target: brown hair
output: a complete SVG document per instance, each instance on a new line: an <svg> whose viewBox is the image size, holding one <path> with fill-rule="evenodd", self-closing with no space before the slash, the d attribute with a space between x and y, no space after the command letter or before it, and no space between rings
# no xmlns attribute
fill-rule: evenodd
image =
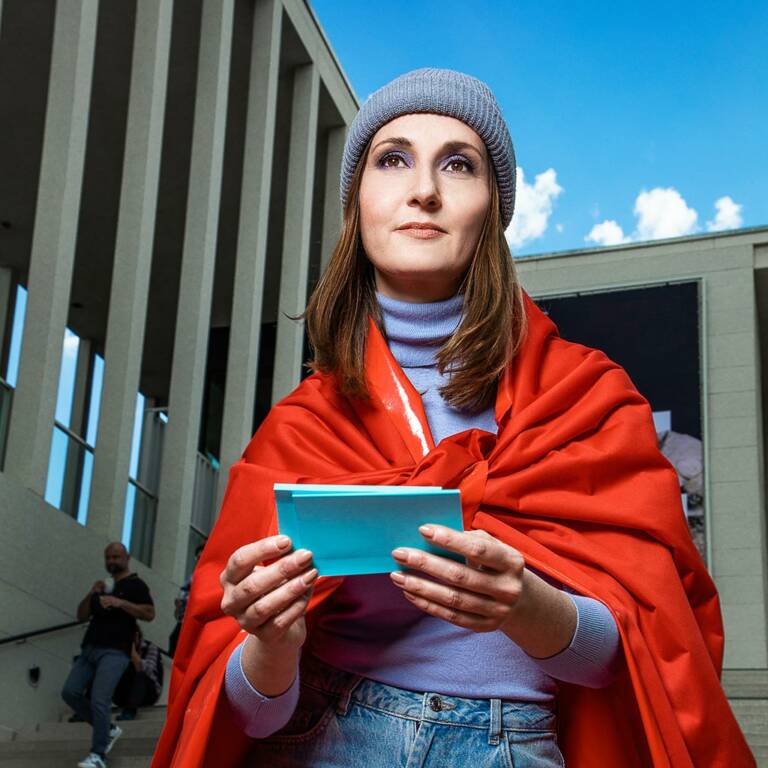
<svg viewBox="0 0 768 768"><path fill-rule="evenodd" d="M499 196L495 176L491 174L490 203L472 260L459 290L464 296L462 320L453 334L446 339L437 356L438 370L450 374L449 382L440 389L448 404L461 410L479 411L492 405L500 375L519 348L525 335L526 319L522 291L501 223ZM304 316L314 358L309 365L314 370L337 375L342 393L350 397L364 398L368 396L364 369L368 319L371 315L384 333L380 309L375 294L374 270L363 249L359 225L359 188L369 149L369 144L355 170L347 199L340 236L327 267L311 296Z"/></svg>

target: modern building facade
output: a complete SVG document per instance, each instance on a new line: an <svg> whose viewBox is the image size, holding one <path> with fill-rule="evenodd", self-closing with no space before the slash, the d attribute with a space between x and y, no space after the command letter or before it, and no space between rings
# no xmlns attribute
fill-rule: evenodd
<svg viewBox="0 0 768 768"><path fill-rule="evenodd" d="M655 413L662 449L679 471L692 530L718 587L725 624L725 670L749 670L764 684L768 647L766 616L765 431L764 420L768 379L768 228L754 228L650 242L537 255L517 260L523 286L551 316L565 338L603 349L626 368L638 389L648 398ZM678 451L665 451L664 440L676 440Z"/></svg>
<svg viewBox="0 0 768 768"><path fill-rule="evenodd" d="M338 179L345 134L359 105L308 3L295 0L0 0L0 617L0 639L73 621L78 602L103 571L103 547L111 540L124 540L155 598L159 617L147 627L148 637L164 647L173 624L173 600L192 563L191 552L211 529L229 471L268 408L300 380L305 354L303 329L294 320L332 250L340 225ZM767 679L768 645L766 614L765 439L768 290L768 227L653 242L531 256L517 260L524 287L551 315L567 338L603 348L625 366L656 412L660 439L677 463L683 494L681 507L720 590L726 626L726 669ZM58 695L83 631L75 626L0 647L0 731L58 717L64 707Z"/></svg>
<svg viewBox="0 0 768 768"><path fill-rule="evenodd" d="M150 585L158 611L146 634L164 648L173 625L173 600L191 565L190 552L210 530L231 463L236 460L269 405L290 390L301 377L305 336L295 321L337 237L341 216L337 181L346 130L357 109L357 100L309 5L301 0L4 0L0 5L0 390L0 639L74 620L77 603L103 571L103 548L109 540L124 540L133 554L133 566ZM0 729L56 718L62 709L59 692L83 632L76 627L0 646Z"/></svg>

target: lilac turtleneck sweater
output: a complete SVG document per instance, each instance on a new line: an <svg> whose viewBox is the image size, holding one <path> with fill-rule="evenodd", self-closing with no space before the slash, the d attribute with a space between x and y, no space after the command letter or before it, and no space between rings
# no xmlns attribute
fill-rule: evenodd
<svg viewBox="0 0 768 768"><path fill-rule="evenodd" d="M505 700L546 702L556 697L557 679L596 688L610 683L619 650L619 637L613 617L603 603L568 592L577 609L577 627L569 647L547 660L530 657L502 632L476 633L431 616L408 603L386 574L347 577L332 597L322 605L308 646L303 649L335 667L401 688L474 698L501 698ZM445 337L454 331L461 318L462 296L434 303L417 304L395 301L378 293L390 350L421 397L434 441L471 428L496 432L493 408L474 414L460 412L445 402L438 391L445 378L436 368L436 355ZM252 737L266 737L288 722L298 699L298 673L291 687L282 695L270 698L258 693L244 676L240 658L242 643L230 657L224 686L238 723Z"/></svg>

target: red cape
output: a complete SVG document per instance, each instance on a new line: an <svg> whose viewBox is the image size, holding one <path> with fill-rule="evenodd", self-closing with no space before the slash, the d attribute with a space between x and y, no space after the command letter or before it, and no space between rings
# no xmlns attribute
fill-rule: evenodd
<svg viewBox="0 0 768 768"><path fill-rule="evenodd" d="M434 446L421 401L372 323L365 356L372 399L354 403L339 394L332 376L313 374L272 410L231 471L221 513L197 569L173 669L167 720L151 768L235 768L247 753L249 741L233 723L222 687L227 658L244 636L235 620L222 614L219 575L232 552L241 545L276 532L273 482L434 485L461 488L465 528L483 529L519 550L531 565L610 607L619 627L625 662L615 684L600 690L560 684L560 744L569 768L651 766L737 768L756 765L719 684L724 637L716 590L691 539L682 511L676 473L658 450L650 408L622 369L600 352L559 338L555 325L526 297L529 327L525 343L500 380L495 409L499 435L473 429L450 437ZM333 593L342 578L319 579L309 610Z"/></svg>

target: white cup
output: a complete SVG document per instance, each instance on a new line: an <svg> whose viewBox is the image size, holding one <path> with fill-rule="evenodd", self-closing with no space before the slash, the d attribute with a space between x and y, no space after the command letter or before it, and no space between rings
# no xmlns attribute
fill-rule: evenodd
<svg viewBox="0 0 768 768"><path fill-rule="evenodd" d="M107 576L104 580L104 593L109 595L113 593L115 584L115 579L111 576Z"/></svg>

